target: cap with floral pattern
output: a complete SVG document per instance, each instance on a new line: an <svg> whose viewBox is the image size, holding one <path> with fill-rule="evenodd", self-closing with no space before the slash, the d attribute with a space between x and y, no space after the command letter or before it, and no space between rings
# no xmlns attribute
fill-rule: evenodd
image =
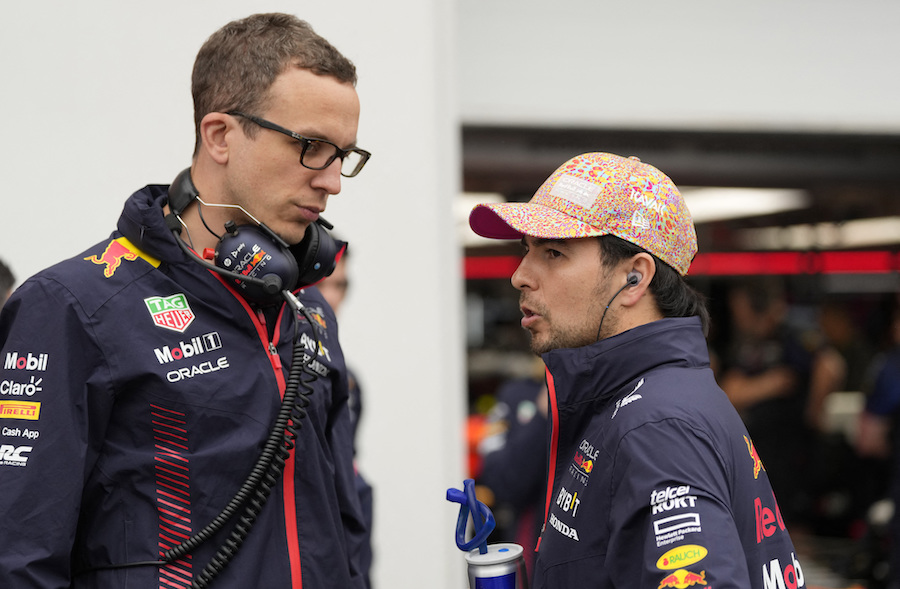
<svg viewBox="0 0 900 589"><path fill-rule="evenodd" d="M690 213L680 193L672 181L659 170L635 157L625 158L614 154L595 152L576 156L559 167L542 185L528 203L479 204L473 209L469 218L470 227L481 236L499 239L519 239L524 235L546 239L572 239L611 234L641 247L685 275L697 250L696 232Z"/></svg>

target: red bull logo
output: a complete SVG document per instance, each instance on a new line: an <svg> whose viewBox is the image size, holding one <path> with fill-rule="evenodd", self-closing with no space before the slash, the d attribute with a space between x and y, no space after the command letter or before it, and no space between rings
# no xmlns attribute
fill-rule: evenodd
<svg viewBox="0 0 900 589"><path fill-rule="evenodd" d="M760 471L765 469L756 449L751 440L747 436L743 436L747 446L750 455L754 463L754 479L758 478Z"/></svg>
<svg viewBox="0 0 900 589"><path fill-rule="evenodd" d="M84 258L84 260L89 261L95 264L105 266L103 273L106 278L111 278L120 266L123 260L128 261L136 261L140 256L124 244L131 244L124 238L120 238L110 242L104 252L100 256L95 255Z"/></svg>
<svg viewBox="0 0 900 589"><path fill-rule="evenodd" d="M754 501L754 507L756 523L757 544L761 543L763 540L772 536L779 531L785 531L786 527L780 512L777 502L773 492L772 497L772 504L774 509L763 505L761 498L757 497Z"/></svg>
<svg viewBox="0 0 900 589"><path fill-rule="evenodd" d="M324 317L323 318L320 314L313 312L311 314L313 318L322 328L327 329L327 324Z"/></svg>
<svg viewBox="0 0 900 589"><path fill-rule="evenodd" d="M263 250L259 250L250 260L246 262L246 265L242 271L241 269L241 274L245 275L250 275L260 262L271 257Z"/></svg>
<svg viewBox="0 0 900 589"><path fill-rule="evenodd" d="M584 473L589 474L591 473L593 466L593 461L589 459L586 459L584 455L580 452L576 451L574 458L574 462Z"/></svg>
<svg viewBox="0 0 900 589"><path fill-rule="evenodd" d="M659 589L669 588L680 589L684 589L696 585L705 585L705 570L699 573L695 573L684 569L679 569L663 578L659 585Z"/></svg>

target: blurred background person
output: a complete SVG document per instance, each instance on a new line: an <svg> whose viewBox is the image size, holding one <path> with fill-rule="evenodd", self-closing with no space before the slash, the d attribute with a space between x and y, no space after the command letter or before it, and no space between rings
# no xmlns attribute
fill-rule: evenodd
<svg viewBox="0 0 900 589"><path fill-rule="evenodd" d="M372 540L372 527L374 515L373 490L371 486L360 472L358 465L354 463L355 479L357 489L363 510L364 520L366 524L366 536L364 546L364 553L361 559L361 565L367 587L371 587L371 568L373 559ZM349 279L347 265L349 247L347 247L337 261L334 271L316 285L325 299L338 317L340 308L347 295L349 287ZM358 378L348 363L347 367L350 417L352 430L353 450L354 458L356 455L356 445L358 429L362 412L362 394Z"/></svg>
<svg viewBox="0 0 900 589"><path fill-rule="evenodd" d="M533 374L505 380L498 388L495 397L496 401L484 417L482 435L476 445L478 459L470 476L475 479L478 498L492 509L498 524L490 538L491 542L513 542L523 546L525 563L530 582L536 546L543 521L543 505L545 489L549 431L547 390L544 378L544 363L535 356L533 364Z"/></svg>
<svg viewBox="0 0 900 589"><path fill-rule="evenodd" d="M895 308L891 327L892 347L873 361L871 387L867 395L865 408L859 415L856 443L856 449L861 457L889 461L891 473L886 494L893 509L888 534L889 569L887 589L900 589L900 519L897 514L900 503L900 437L897 426L900 415L900 309Z"/></svg>
<svg viewBox="0 0 900 589"><path fill-rule="evenodd" d="M0 259L0 306L1 308L11 294L15 283L15 278L10 268Z"/></svg>
<svg viewBox="0 0 900 589"><path fill-rule="evenodd" d="M811 375L812 353L804 346L800 332L787 322L788 307L782 282L776 277L756 277L736 282L727 294L731 321L731 334L726 347L721 353L721 386L741 416L761 456L765 457L764 464L777 494L784 519L793 531L809 512L811 499L803 477L809 463L809 444L812 434L806 415Z"/></svg>
<svg viewBox="0 0 900 589"><path fill-rule="evenodd" d="M720 358L721 385L739 412L765 461L765 466L776 490L784 518L798 535L803 532L823 536L853 536L873 497L871 487L878 473L868 472L869 463L860 462L844 432L833 428L828 409L829 396L838 391L862 389L866 351L846 309L832 301L806 308L792 310L783 280L777 276L757 276L736 281L728 291L729 333L723 341Z"/></svg>
<svg viewBox="0 0 900 589"><path fill-rule="evenodd" d="M812 432L810 458L805 484L812 499L809 531L817 536L829 538L844 537L855 541L864 537L869 531L868 513L872 504L882 499L888 474L885 462L880 458L860 455L854 447L855 429L862 399L871 388L868 376L876 347L863 332L864 315L837 296L827 297L813 308L817 320L806 337L807 347L813 350L806 418Z"/></svg>
<svg viewBox="0 0 900 589"><path fill-rule="evenodd" d="M316 285L337 316L348 291L349 285L349 279L347 271L347 262L349 247L347 247L336 263L333 273L325 278ZM361 393L358 381L354 373L348 369L350 381L350 400L351 420L353 428L353 437L355 441L362 408L361 401Z"/></svg>

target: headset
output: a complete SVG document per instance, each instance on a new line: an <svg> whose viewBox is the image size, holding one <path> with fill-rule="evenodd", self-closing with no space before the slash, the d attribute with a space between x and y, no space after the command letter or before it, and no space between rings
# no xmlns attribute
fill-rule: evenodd
<svg viewBox="0 0 900 589"><path fill-rule="evenodd" d="M599 341L602 328L602 324L605 318L607 312L614 299L626 288L633 287L640 283L643 277L642 273L636 270L631 270L626 277L626 283L616 291L616 293L612 296L604 309L598 329L597 335L595 339Z"/></svg>
<svg viewBox="0 0 900 589"><path fill-rule="evenodd" d="M166 223L182 250L195 261L224 277L249 301L263 305L278 303L283 300L282 292L313 284L333 273L339 255L347 244L334 239L328 232L333 226L321 217L309 225L302 241L292 246L239 205L227 205L204 203L192 180L189 167L178 174L168 189L168 202L171 212L166 218ZM210 262L197 254L181 239L181 231L185 225L180 216L194 200L205 206L232 208L242 211L254 224L237 225L232 221L225 223L225 233L221 236L213 232L219 239Z"/></svg>

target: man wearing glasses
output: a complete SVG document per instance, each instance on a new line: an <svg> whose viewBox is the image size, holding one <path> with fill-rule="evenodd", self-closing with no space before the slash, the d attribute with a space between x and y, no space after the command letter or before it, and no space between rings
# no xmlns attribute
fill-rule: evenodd
<svg viewBox="0 0 900 589"><path fill-rule="evenodd" d="M0 324L0 586L22 588L365 587L366 572L358 564L365 532L353 477L346 371L331 309L305 276L305 257L312 257L312 276L321 277L332 267L341 247L325 233L321 216L331 195L340 193L342 178L357 176L371 155L356 145L359 113L355 66L304 22L284 14L259 14L227 24L208 39L197 56L193 76L196 142L191 166L169 186L149 185L129 197L112 237L26 281L3 308ZM268 272L277 262L297 260L293 270ZM243 231L259 239L226 241Z"/></svg>

